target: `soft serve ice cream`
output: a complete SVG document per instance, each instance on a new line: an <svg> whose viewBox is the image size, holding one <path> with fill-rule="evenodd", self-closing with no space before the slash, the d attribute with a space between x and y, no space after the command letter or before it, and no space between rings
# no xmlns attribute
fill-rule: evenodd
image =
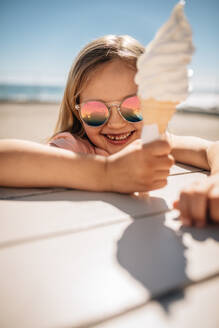
<svg viewBox="0 0 219 328"><path fill-rule="evenodd" d="M188 71L187 66L190 62L194 51L194 47L192 41L192 31L189 23L184 14L184 3L181 1L175 6L169 19L160 29L156 34L155 37L146 48L144 53L139 58L137 62L137 73L135 77L135 81L138 86L138 96L140 97L144 121L147 125L157 123L160 133L164 133L169 120L175 111L176 105L185 100L188 94ZM161 125L161 121L163 116L163 122Z"/></svg>

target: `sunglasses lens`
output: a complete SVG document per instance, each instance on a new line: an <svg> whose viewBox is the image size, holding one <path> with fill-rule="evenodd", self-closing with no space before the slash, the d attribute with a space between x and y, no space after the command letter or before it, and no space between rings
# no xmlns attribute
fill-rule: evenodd
<svg viewBox="0 0 219 328"><path fill-rule="evenodd" d="M83 120L87 125L96 127L99 126L100 126L106 122L108 118L109 114L109 112L106 106L102 103L98 101L91 101L84 104L81 109L81 116Z"/></svg>
<svg viewBox="0 0 219 328"><path fill-rule="evenodd" d="M126 120L130 122L138 122L143 120L143 118L140 109L140 102L138 97L136 96L132 96L134 97L130 97L124 100L121 106L121 113Z"/></svg>

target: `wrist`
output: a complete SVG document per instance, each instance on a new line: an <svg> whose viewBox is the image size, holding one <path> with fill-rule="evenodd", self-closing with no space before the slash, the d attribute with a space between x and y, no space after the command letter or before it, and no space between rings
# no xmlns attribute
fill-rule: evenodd
<svg viewBox="0 0 219 328"><path fill-rule="evenodd" d="M61 161L62 169L62 184L63 186L75 189L92 191L99 192L106 191L105 167L106 157L99 155L76 154L65 150L66 154L63 154L62 163Z"/></svg>
<svg viewBox="0 0 219 328"><path fill-rule="evenodd" d="M105 191L109 191L110 192L114 191L113 188L113 162L111 157L105 157L104 170L104 178L105 186L104 184Z"/></svg>
<svg viewBox="0 0 219 328"><path fill-rule="evenodd" d="M106 191L112 191L111 188L111 184L110 180L111 180L109 176L110 172L110 167L108 159L108 157L102 156L100 156L100 155L96 157L97 162L96 173L96 177L98 177L98 182L96 185L97 191L105 192ZM94 174L94 178L96 182L95 176Z"/></svg>
<svg viewBox="0 0 219 328"><path fill-rule="evenodd" d="M89 171L86 172L87 174L85 181L86 185L84 188L92 191L101 192L106 191L110 191L109 183L110 179L108 179L108 172L107 157L99 155L96 155L89 157L85 160L88 160Z"/></svg>

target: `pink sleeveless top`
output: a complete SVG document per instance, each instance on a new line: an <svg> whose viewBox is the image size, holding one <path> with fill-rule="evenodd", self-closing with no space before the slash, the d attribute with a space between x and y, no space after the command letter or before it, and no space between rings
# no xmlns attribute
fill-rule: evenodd
<svg viewBox="0 0 219 328"><path fill-rule="evenodd" d="M49 145L68 150L72 151L76 153L91 154L95 154L105 156L109 156L109 154L105 151L99 148L95 147L87 140L82 139L78 137L74 137L71 133L67 132L62 132L53 137L53 138L49 143Z"/></svg>

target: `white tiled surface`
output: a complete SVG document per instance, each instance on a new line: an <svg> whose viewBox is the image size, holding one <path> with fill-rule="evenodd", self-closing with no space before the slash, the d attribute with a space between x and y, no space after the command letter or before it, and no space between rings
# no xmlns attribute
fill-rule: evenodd
<svg viewBox="0 0 219 328"><path fill-rule="evenodd" d="M147 193L140 196L111 193L98 193L72 190L51 192L46 194L14 199L0 201L1 214L0 217L0 247L21 242L27 239L35 239L57 234L63 234L74 231L79 231L93 227L122 221L134 217L145 216L165 212L172 208L173 201L177 199L179 192L184 185L196 179L205 178L204 173L193 173L191 174L182 174L169 177L168 185L164 188L151 192L149 197Z"/></svg>
<svg viewBox="0 0 219 328"><path fill-rule="evenodd" d="M161 295L168 290L172 290L182 287L193 280L200 279L219 271L219 246L213 231L206 233L207 244L194 238L192 231L186 232L187 238L164 225L165 217L162 215L133 220L113 225L70 235L25 244L0 250L1 275L0 284L1 293L0 297L1 311L0 327L4 327L5 321L9 327L59 327L78 326L87 322L99 321L146 303L153 296ZM26 313L22 318L21 313Z"/></svg>
<svg viewBox="0 0 219 328"><path fill-rule="evenodd" d="M202 173L200 172L189 174L182 174L168 177L168 183L166 187L150 192L150 196L155 197L162 198L160 199L165 199L166 202L168 207L171 208L174 201L178 199L180 191L182 190L182 188L188 185L196 180L206 179L207 175L206 171Z"/></svg>
<svg viewBox="0 0 219 328"><path fill-rule="evenodd" d="M219 277L218 277L200 284L191 286L185 289L183 293L177 293L169 297L164 298L163 300L150 302L150 303L139 308L109 320L104 321L98 325L98 328L130 328L139 327L162 328L192 328L196 327L201 328L219 328L218 300L219 290Z"/></svg>
<svg viewBox="0 0 219 328"><path fill-rule="evenodd" d="M192 166L185 165L180 163L177 163L177 165L173 165L171 168L170 173L170 175L175 175L189 173L199 172L203 170L200 169Z"/></svg>
<svg viewBox="0 0 219 328"><path fill-rule="evenodd" d="M26 239L46 237L52 236L58 234L64 234L69 232L84 230L101 225L111 224L117 222L129 219L131 217L135 217L157 213L164 212L168 210L167 204L163 199L155 197L149 197L142 199L125 195L113 193L97 193L78 191L67 191L64 192L37 196L14 200L5 200L1 201L0 232L0 247L7 246L12 242L13 244Z"/></svg>
<svg viewBox="0 0 219 328"><path fill-rule="evenodd" d="M177 304L177 295L168 298L168 292L183 288L187 285L219 274L219 226L210 226L204 229L182 228L177 218L178 212L170 209L182 186L196 179L204 178L204 174L190 168L176 166L165 188L150 193L151 197L141 195L141 197L108 193L95 193L72 190L29 190L31 194L26 194L26 190L11 190L7 196L10 200L0 200L0 328L49 327L93 327L102 322L102 327L168 327L193 327L197 325L199 306L194 302L181 296L182 311L187 317L188 326L183 326L182 316ZM202 282L185 290L185 296L200 300L198 304L202 308L201 296L214 298L218 289L218 280L213 278L207 290ZM217 313L214 306L210 309L205 300L203 301L211 318L209 328L217 328ZM149 301L151 297L157 296L167 294L160 303ZM170 298L172 312L164 315L160 307L166 310ZM206 323L207 314L201 323ZM192 311L196 311L192 317ZM188 304L193 308L190 310Z"/></svg>

